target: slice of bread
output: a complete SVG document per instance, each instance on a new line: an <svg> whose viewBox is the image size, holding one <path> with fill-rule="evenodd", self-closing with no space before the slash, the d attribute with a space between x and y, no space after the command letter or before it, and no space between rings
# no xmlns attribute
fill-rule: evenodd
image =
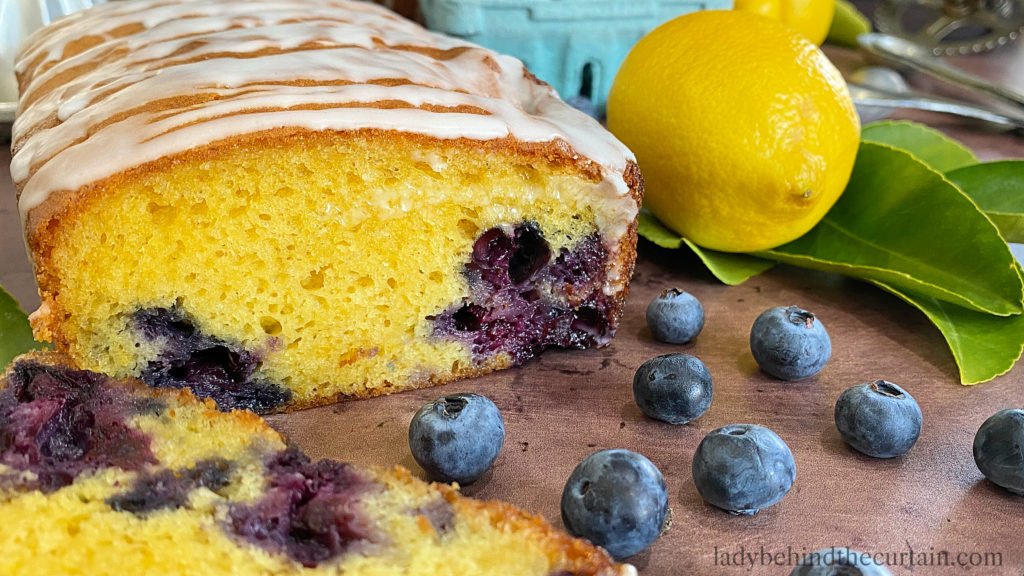
<svg viewBox="0 0 1024 576"><path fill-rule="evenodd" d="M238 407L270 412L436 384L518 364L549 347L582 348L607 344L617 327L635 258L636 222L643 183L631 154L598 123L564 103L515 59L433 32L365 2L296 0L135 0L101 4L40 29L24 46L18 65L21 93L12 169L43 305L32 317L37 337L50 341L84 368L142 379L154 386L187 387L227 409Z"/></svg>
<svg viewBox="0 0 1024 576"><path fill-rule="evenodd" d="M210 400L200 401L186 391L152 389L135 380L119 380L66 366L67 358L54 353L36 353L14 361L0 388L0 573L7 575L73 574L128 576L328 574L364 575L550 575L607 576L636 574L632 566L615 564L603 550L553 529L547 522L504 503L477 501L461 496L453 486L423 483L404 469L366 469L327 460L313 462L250 411L219 412Z"/></svg>

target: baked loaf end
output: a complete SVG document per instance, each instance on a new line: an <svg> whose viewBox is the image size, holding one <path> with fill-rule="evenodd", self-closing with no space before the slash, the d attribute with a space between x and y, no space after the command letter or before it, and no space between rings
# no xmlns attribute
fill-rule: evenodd
<svg viewBox="0 0 1024 576"><path fill-rule="evenodd" d="M636 222L642 180L630 152L594 121L571 108L512 58L430 32L371 3L303 0L140 0L103 4L59 21L30 37L17 63L21 91L11 167L43 303L32 319L37 337L51 341L84 368L142 379L152 386L186 387L226 408L276 411L430 385L521 363L547 347L582 348L606 344L615 332L635 258Z"/></svg>
<svg viewBox="0 0 1024 576"><path fill-rule="evenodd" d="M117 381L100 374L69 368L68 359L48 352L16 359L0 383L0 438L12 440L0 443L0 570L4 575L77 574L124 576L289 574L296 575L532 575L625 576L636 573L631 566L615 564L604 551L556 530L543 520L504 503L476 501L462 496L451 486L421 482L404 469L369 469L327 460L312 461L249 411L221 412L184 391L150 389L136 380Z"/></svg>

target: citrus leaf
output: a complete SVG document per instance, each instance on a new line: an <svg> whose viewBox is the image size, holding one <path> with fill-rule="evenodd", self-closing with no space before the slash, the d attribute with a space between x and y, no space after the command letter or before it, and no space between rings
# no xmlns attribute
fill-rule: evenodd
<svg viewBox="0 0 1024 576"><path fill-rule="evenodd" d="M638 234L657 245L664 248L675 249L679 248L683 242L683 238L663 225L650 211L644 208L639 211L638 220Z"/></svg>
<svg viewBox="0 0 1024 576"><path fill-rule="evenodd" d="M774 267L777 262L745 254L723 252L702 248L684 238L683 242L697 255L713 275L726 285L734 286L741 284L750 278L760 274Z"/></svg>
<svg viewBox="0 0 1024 576"><path fill-rule="evenodd" d="M960 372L961 383L967 385L985 382L1009 371L1021 356L1024 349L1024 315L1001 317L973 311L926 296L898 289L880 282L873 282L879 287L893 294L923 312L940 331L947 342Z"/></svg>
<svg viewBox="0 0 1024 576"><path fill-rule="evenodd" d="M14 298L2 288L0 288L0 372L9 364L12 359L21 354L31 350L41 348L43 345L33 339L32 331L26 313L20 309Z"/></svg>
<svg viewBox="0 0 1024 576"><path fill-rule="evenodd" d="M757 255L788 263L874 281L983 312L1004 316L1021 313L1024 285L1016 271L1013 255L995 227L968 197L941 175L907 152L880 144L862 141L848 186L835 205L817 226L797 240Z"/></svg>
<svg viewBox="0 0 1024 576"><path fill-rule="evenodd" d="M947 178L955 184L979 206L993 222L1008 242L1024 242L1024 166L1024 160L1006 160L966 166L947 173Z"/></svg>
<svg viewBox="0 0 1024 576"><path fill-rule="evenodd" d="M973 153L961 144L936 130L918 123L906 121L883 121L867 125L862 129L861 140L890 145L907 151L936 171L945 172L979 162Z"/></svg>
<svg viewBox="0 0 1024 576"><path fill-rule="evenodd" d="M712 274L722 282L728 285L738 285L750 278L771 269L775 262L744 254L722 252L701 248L667 228L648 210L641 209L638 220L638 234L661 247L675 249L685 244L698 256Z"/></svg>

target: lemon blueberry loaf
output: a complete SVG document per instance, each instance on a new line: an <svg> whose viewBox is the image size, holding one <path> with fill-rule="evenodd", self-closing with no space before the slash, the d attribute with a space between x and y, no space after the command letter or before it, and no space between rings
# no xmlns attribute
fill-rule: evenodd
<svg viewBox="0 0 1024 576"><path fill-rule="evenodd" d="M153 386L188 388L228 409L236 407L271 412L440 383L522 363L547 347L581 348L606 345L615 332L635 258L636 218L643 185L631 153L596 122L567 105L516 60L456 39L436 35L371 3L309 0L142 0L101 4L53 23L27 39L16 65L20 90L11 168L43 305L31 316L37 338L50 341L82 368L141 379Z"/></svg>
<svg viewBox="0 0 1024 576"><path fill-rule="evenodd" d="M211 400L200 401L187 391L151 388L134 379L116 380L101 374L73 369L56 353L39 353L15 361L0 386L0 573L7 575L65 574L174 576L231 574L462 575L533 575L626 576L637 573L631 566L615 564L605 552L507 504L463 498L452 486L421 482L404 469L371 469L330 461L312 461L249 411L218 412Z"/></svg>

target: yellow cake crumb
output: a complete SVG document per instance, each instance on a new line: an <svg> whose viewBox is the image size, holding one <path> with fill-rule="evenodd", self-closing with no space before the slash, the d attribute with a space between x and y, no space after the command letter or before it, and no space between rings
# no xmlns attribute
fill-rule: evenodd
<svg viewBox="0 0 1024 576"><path fill-rule="evenodd" d="M84 367L119 376L139 376L160 348L138 336L130 322L138 309L175 307L194 320L199 331L263 354L262 373L293 391L293 404L306 405L345 396L366 397L450 380L479 369L465 344L433 337L430 318L467 299L470 290L463 272L478 235L491 228L535 221L555 254L608 224L593 204L595 183L565 167L492 151L421 145L414 163L405 144L359 137L326 144L299 140L262 147L229 146L212 156L192 158L118 182L80 204L54 232L48 265L61 273L42 289L62 313L50 315L46 331ZM500 356L490 360L492 369L509 363Z"/></svg>

